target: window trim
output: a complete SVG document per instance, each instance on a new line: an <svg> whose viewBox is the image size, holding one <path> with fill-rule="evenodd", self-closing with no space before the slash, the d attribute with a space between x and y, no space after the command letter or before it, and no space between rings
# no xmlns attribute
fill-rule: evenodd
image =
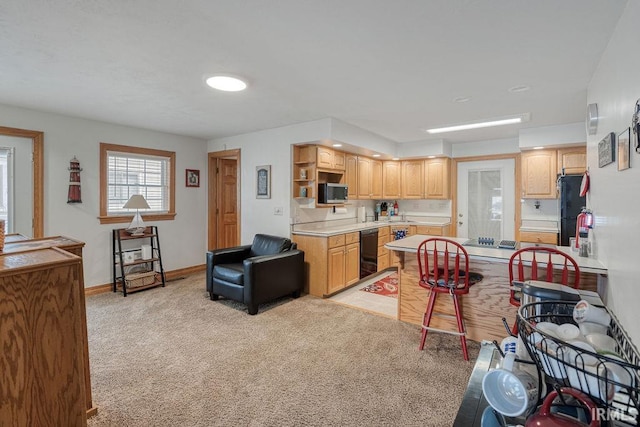
<svg viewBox="0 0 640 427"><path fill-rule="evenodd" d="M100 142L100 214L99 219L101 224L106 224L125 223L131 221L132 215L108 215L108 151L162 157L168 158L170 162L169 175L169 212L160 214L142 214L143 220L148 221L172 220L176 217L175 206L175 161L176 157L175 152L138 147L119 145Z"/></svg>

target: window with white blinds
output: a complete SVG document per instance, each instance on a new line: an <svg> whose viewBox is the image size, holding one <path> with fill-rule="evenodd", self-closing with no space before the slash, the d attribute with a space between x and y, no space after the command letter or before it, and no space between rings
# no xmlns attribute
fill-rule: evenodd
<svg viewBox="0 0 640 427"><path fill-rule="evenodd" d="M100 223L104 224L130 222L135 211L122 208L132 195L141 193L151 208L139 212L145 220L171 220L175 218L175 152L169 151L104 143L100 143Z"/></svg>
<svg viewBox="0 0 640 427"><path fill-rule="evenodd" d="M142 194L151 208L143 213L166 213L169 209L169 173L170 159L163 157L152 156L108 151L108 214L133 213L122 207L133 194Z"/></svg>

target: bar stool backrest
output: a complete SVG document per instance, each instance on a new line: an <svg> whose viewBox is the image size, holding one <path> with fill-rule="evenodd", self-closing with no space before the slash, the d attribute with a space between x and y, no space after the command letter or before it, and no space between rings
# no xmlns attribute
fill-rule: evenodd
<svg viewBox="0 0 640 427"><path fill-rule="evenodd" d="M458 294L466 294L469 290L469 260L467 252L463 246L455 241L444 238L430 238L423 241L418 248L417 255L420 281L419 285L426 288L442 292L450 292Z"/></svg>

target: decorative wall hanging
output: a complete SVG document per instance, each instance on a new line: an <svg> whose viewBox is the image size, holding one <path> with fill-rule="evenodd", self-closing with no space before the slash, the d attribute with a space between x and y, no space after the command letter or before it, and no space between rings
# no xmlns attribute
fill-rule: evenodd
<svg viewBox="0 0 640 427"><path fill-rule="evenodd" d="M618 134L617 139L618 170L624 170L630 168L630 128L627 128L622 132Z"/></svg>
<svg viewBox="0 0 640 427"><path fill-rule="evenodd" d="M82 203L81 197L80 176L81 170L79 161L75 156L71 159L69 168L70 174L68 194L68 199L67 203Z"/></svg>
<svg viewBox="0 0 640 427"><path fill-rule="evenodd" d="M604 138L598 143L598 163L599 167L605 166L611 163L615 160L615 133L611 132Z"/></svg>
<svg viewBox="0 0 640 427"><path fill-rule="evenodd" d="M271 198L271 194L270 190L271 184L271 165L266 165L262 166L256 166L256 198L263 198L267 199Z"/></svg>
<svg viewBox="0 0 640 427"><path fill-rule="evenodd" d="M198 187L200 186L199 179L199 175L200 171L198 170L190 169L186 169L186 187Z"/></svg>

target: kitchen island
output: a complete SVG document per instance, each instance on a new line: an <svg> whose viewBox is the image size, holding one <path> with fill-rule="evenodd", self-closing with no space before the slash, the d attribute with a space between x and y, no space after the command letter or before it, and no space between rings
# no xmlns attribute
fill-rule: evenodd
<svg viewBox="0 0 640 427"><path fill-rule="evenodd" d="M485 247L464 246L469 256L470 273L480 274L482 279L470 287L469 293L461 297L462 309L468 338L478 342L484 340L500 340L506 336L506 331L501 319L505 316L510 326L515 322L517 308L509 303L509 283L508 262L514 250ZM428 238L438 236L414 235L403 239L387 243L385 247L396 254L399 278L398 319L412 324L421 325L429 291L418 285L419 277L416 251L421 242ZM596 291L598 278L607 276L607 269L596 259L579 257L567 247L558 247L559 250L568 252L577 262L581 271L581 289ZM431 323L432 327L447 330L457 330L455 319L433 316ZM450 299L444 296L437 299L434 313L453 314L453 305ZM461 244L469 239L451 237L447 238Z"/></svg>

